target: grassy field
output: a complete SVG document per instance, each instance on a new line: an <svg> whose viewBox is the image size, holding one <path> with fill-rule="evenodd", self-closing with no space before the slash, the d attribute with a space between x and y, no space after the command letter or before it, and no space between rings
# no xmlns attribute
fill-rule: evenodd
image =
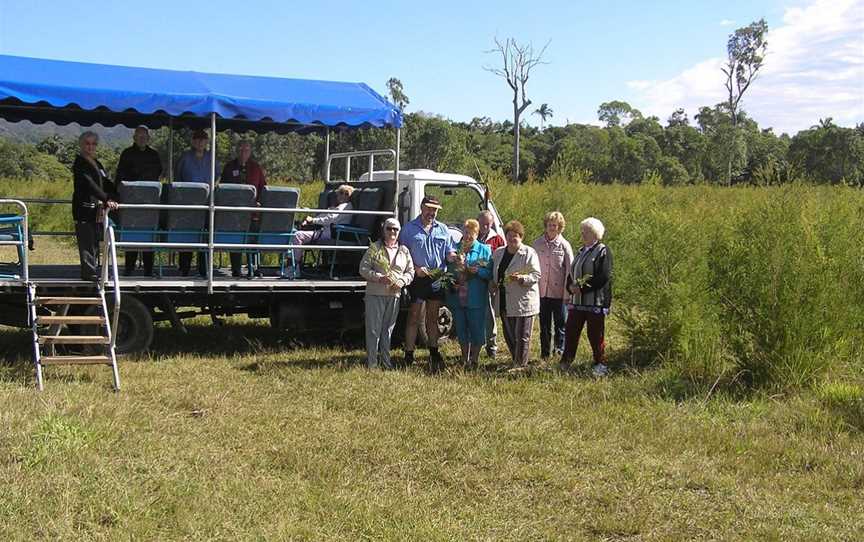
<svg viewBox="0 0 864 542"><path fill-rule="evenodd" d="M500 359L469 375L452 366L442 376L430 377L420 367L402 372L370 372L362 367L363 351L340 346L298 346L290 337L275 336L263 322L234 318L218 329L202 318L192 323L186 336L160 323L151 354L121 361L122 392L110 392L110 370L99 368L46 370L46 392L34 392L28 333L0 327L0 539L389 540L669 540L690 539L859 540L864 519L864 366L861 359L861 253L862 193L797 187L774 190L572 186L565 200L554 182L516 188L493 182L493 196L507 218L520 217L535 236L544 210L560 207L570 221L571 240L577 219L590 214L603 218L616 259L616 308L608 324L613 377L594 381L585 369L564 376L539 363L528 376L507 375ZM736 294L750 296L740 320L760 327L750 336L731 319ZM755 274L722 265L730 257L755 268ZM831 318L815 328L805 316L822 316L825 302ZM68 246L48 244L46 250L72 257ZM455 359L458 347L447 342L443 350ZM741 247L750 247L765 260L749 257ZM582 344L577 360L590 359Z"/></svg>

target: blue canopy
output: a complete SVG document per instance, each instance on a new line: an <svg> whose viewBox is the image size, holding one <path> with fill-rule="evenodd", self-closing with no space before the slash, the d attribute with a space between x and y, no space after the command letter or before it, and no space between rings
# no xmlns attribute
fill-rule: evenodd
<svg viewBox="0 0 864 542"><path fill-rule="evenodd" d="M402 127L402 117L399 109L365 84L267 77L231 75L116 66L0 55L0 117L10 121L28 120L35 123L52 122L59 124L77 123L86 126L98 123L104 126L124 125L130 127L144 124L154 128L167 125L169 117L179 118L182 124L192 127L209 126L209 116L215 112L219 128L284 132L320 127Z"/></svg>

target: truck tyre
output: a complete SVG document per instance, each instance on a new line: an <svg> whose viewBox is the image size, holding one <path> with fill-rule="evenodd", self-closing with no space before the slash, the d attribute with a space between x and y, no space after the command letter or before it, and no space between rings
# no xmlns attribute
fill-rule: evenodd
<svg viewBox="0 0 864 542"><path fill-rule="evenodd" d="M146 351L152 343L154 332L152 315L148 307L135 297L130 295L122 295L118 325L118 329L114 331L116 335L115 348L116 355L132 354ZM108 308L108 318L110 323L112 316L112 305L109 301Z"/></svg>
<svg viewBox="0 0 864 542"><path fill-rule="evenodd" d="M448 338L456 331L453 322L453 316L447 305L442 305L439 310L438 319L438 324L439 336L442 338Z"/></svg>
<svg viewBox="0 0 864 542"><path fill-rule="evenodd" d="M452 313L446 305L443 303L439 309L437 324L438 322L439 338L449 338L455 331ZM429 343L425 325L425 309L422 313L418 325L417 344L422 345L428 345Z"/></svg>

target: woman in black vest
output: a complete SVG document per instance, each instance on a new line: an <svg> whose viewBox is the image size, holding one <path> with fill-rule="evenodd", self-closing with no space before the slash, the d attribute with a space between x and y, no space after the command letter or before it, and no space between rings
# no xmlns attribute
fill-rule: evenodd
<svg viewBox="0 0 864 542"><path fill-rule="evenodd" d="M583 245L574 257L567 288L571 295L565 333L565 346L560 366L561 370L567 370L574 359L583 327L587 324L587 334L592 350L594 362L592 370L595 376L605 376L608 372L605 354L605 318L611 308L612 294L612 254L608 247L601 242L606 229L599 220L592 216L579 223Z"/></svg>
<svg viewBox="0 0 864 542"><path fill-rule="evenodd" d="M81 267L80 271L82 280L89 281L97 281L96 255L98 248L99 222L104 219L101 215L100 203L109 210L117 209L117 203L109 196L114 193L114 187L103 166L95 157L98 144L98 134L86 130L79 138L79 152L72 167L74 187L73 191L72 210Z"/></svg>

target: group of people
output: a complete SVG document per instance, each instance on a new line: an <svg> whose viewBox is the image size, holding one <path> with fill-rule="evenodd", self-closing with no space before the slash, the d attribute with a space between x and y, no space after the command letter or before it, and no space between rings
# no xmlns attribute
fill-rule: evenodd
<svg viewBox="0 0 864 542"><path fill-rule="evenodd" d="M96 255L99 231L98 223L104 218L104 213L117 209L117 183L132 181L158 181L164 172L158 152L149 146L150 134L147 127L139 126L134 131L132 145L122 151L113 181L96 156L99 138L95 132L85 131L79 138L79 152L73 165L73 216L81 266L81 279L89 281L97 279ZM211 152L207 148L208 134L202 130L196 130L192 133L190 149L181 154L174 171L174 182L210 183L211 175ZM227 163L221 170L220 182L254 185L258 200L267 183L264 171L252 157L252 146L249 140L241 139L236 146L236 157ZM193 252L179 251L178 266L181 275L186 276L190 273ZM132 276L139 258L139 251L128 250L125 257L125 273ZM153 275L154 251L142 251L140 255L145 275ZM230 255L232 275L238 278L241 274L242 260L240 253L233 251ZM206 277L206 253L198 252L198 272ZM259 216L253 215L250 231L257 231ZM249 270L251 276L253 269L250 259ZM220 171L217 163L215 171Z"/></svg>
<svg viewBox="0 0 864 542"><path fill-rule="evenodd" d="M365 322L368 367L397 368L397 363L391 358L390 345L398 314L400 294L407 287L410 305L405 331L404 357L399 364L406 368L413 363L419 324L424 316L430 369L434 374L444 369L444 361L438 347L439 336L438 317L442 302L450 309L461 350L461 363L467 369L476 369L483 348L490 357L495 357L497 349L497 316L501 318L503 334L515 369L527 368L535 317L539 317L541 358L559 357L559 368L568 370L575 359L580 336L585 326L593 355L592 373L601 377L608 373L605 351L605 320L612 302L612 253L602 241L606 228L597 218L589 217L580 223L581 246L576 252L562 235L566 224L561 212L548 212L544 218L544 233L530 245L524 244L525 228L518 220L512 220L504 226L503 238L494 228L494 216L485 210L477 218L464 221L461 242L454 242L447 226L435 219L442 205L437 198L428 195L422 200L420 215L402 227L394 217L383 222L381 239L369 246L360 263L360 274L367 281Z"/></svg>

